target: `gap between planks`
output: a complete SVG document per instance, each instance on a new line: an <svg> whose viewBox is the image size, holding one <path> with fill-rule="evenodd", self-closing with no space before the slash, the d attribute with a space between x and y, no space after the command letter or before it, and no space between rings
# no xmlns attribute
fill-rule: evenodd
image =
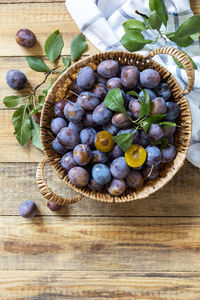
<svg viewBox="0 0 200 300"><path fill-rule="evenodd" d="M20 203L28 199L35 201L38 207L38 211L37 215L86 216L140 216L144 217L149 216L169 216L173 217L192 216L196 216L200 215L200 207L199 170L187 162L171 181L162 189L158 192L145 199L124 203L106 203L90 199L85 197L79 202L69 206L65 206L57 213L51 212L46 206L46 201L39 193L35 178L37 163L12 163L0 163L0 183L1 181L0 198L4 200L1 202L0 215L18 215L18 207ZM68 197L73 197L76 193L69 188L60 180L57 177L50 166L45 167L45 176L48 185L52 188L55 193ZM12 189L7 189L12 181ZM13 153L13 158L17 155Z"/></svg>
<svg viewBox="0 0 200 300"><path fill-rule="evenodd" d="M0 269L12 270L14 265L16 270L53 270L76 271L80 270L85 271L108 271L113 270L117 271L152 272L200 272L200 266L199 255L200 247L200 218L195 218L112 218L105 217L101 218L90 217L78 218L69 217L67 218L36 218L32 220L26 220L22 218L14 217L10 218L0 217L1 250Z"/></svg>
<svg viewBox="0 0 200 300"><path fill-rule="evenodd" d="M0 11L1 18L0 19L1 36L0 43L0 56L10 56L43 55L44 53L43 49L42 49L46 39L51 33L58 29L60 30L64 41L64 46L62 52L63 55L70 55L70 44L73 37L81 32L80 31L67 10L63 2L59 3L37 3L5 4L1 4ZM15 40L16 31L21 28L30 28L36 35L38 42L34 47L27 49L18 45ZM93 54L99 51L88 41L88 47L87 54Z"/></svg>

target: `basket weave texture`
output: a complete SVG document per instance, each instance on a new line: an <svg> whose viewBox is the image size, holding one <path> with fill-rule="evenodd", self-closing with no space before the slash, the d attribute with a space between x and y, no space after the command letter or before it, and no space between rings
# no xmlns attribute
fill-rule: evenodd
<svg viewBox="0 0 200 300"><path fill-rule="evenodd" d="M125 202L145 198L161 188L170 181L183 164L186 156L190 141L191 135L191 116L188 102L185 95L189 93L192 88L194 81L194 71L190 61L187 56L177 49L170 47L163 47L151 52L147 57L134 53L119 51L114 51L102 53L87 57L79 61L73 65L65 72L61 75L50 90L45 100L40 123L41 131L41 141L43 146L45 158L38 166L37 175L37 180L41 194L47 199L61 205L71 204L80 200L85 196L98 200L108 202ZM174 101L180 106L180 115L177 122L179 126L177 127L175 139L175 145L177 148L177 154L173 162L166 164L162 170L159 178L146 182L143 187L136 190L132 188L128 188L121 196L113 197L106 190L98 191L93 191L86 187L80 188L73 185L68 179L67 175L60 165L61 156L52 149L51 143L54 138L50 129L50 123L54 116L54 105L56 101L66 98L69 94L69 88L72 80L76 79L78 73L85 65L89 66L95 71L100 62L108 59L113 59L117 61L122 65L134 65L138 67L140 71L150 68L154 69L158 71L163 81L169 85L173 95ZM183 65L188 76L188 87L184 92L172 74L159 64L151 59L157 54L167 54L176 57ZM46 185L43 172L44 166L48 161L59 178L67 185L79 194L71 199L66 199L59 195L57 195Z"/></svg>

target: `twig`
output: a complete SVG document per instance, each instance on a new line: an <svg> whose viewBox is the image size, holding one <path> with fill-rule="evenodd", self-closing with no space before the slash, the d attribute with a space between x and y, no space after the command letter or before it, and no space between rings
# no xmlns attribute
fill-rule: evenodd
<svg viewBox="0 0 200 300"><path fill-rule="evenodd" d="M46 74L46 75L43 81L38 85L34 88L33 95L35 95L36 91L39 87L45 83L49 75L55 70L59 68L60 67L56 67L52 69Z"/></svg>
<svg viewBox="0 0 200 300"><path fill-rule="evenodd" d="M160 29L158 29L158 31L160 35L161 39L162 37L167 44L168 42L165 36L161 33Z"/></svg>
<svg viewBox="0 0 200 300"><path fill-rule="evenodd" d="M148 19L150 18L146 15L142 13L137 10L134 11L134 12L142 17L144 17Z"/></svg>

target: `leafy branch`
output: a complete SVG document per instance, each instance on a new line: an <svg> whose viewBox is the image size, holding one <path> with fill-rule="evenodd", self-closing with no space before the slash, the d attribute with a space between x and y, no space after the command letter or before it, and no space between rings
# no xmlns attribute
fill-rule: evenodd
<svg viewBox="0 0 200 300"><path fill-rule="evenodd" d="M61 66L55 67L49 67L44 61L41 57L31 56L26 56L26 60L28 64L31 69L37 72L41 72L45 73L44 79L25 97L21 97L16 95L6 96L3 100L5 106L10 108L14 108L21 104L18 108L13 114L12 118L12 122L15 130L14 135L19 143L19 144L23 146L30 140L34 146L41 150L42 150L42 146L40 140L40 125L39 127L40 111L42 110L45 98L47 94L53 83L52 74L56 75L61 74L70 67L71 61L75 61L77 59L83 54L87 47L84 35L83 34L79 34L74 37L71 43L71 59L67 57L62 57L62 61L64 68L60 71L56 71ZM49 62L54 63L60 57L64 44L62 37L58 29L47 38L44 46L44 50L47 58ZM47 82L47 78L51 75L49 86L43 89L42 93L38 95L37 92L40 87Z"/></svg>
<svg viewBox="0 0 200 300"><path fill-rule="evenodd" d="M187 47L191 45L194 41L194 40L200 36L200 15L196 15L189 18L181 24L175 32L167 32L167 26L168 16L166 8L163 0L149 0L149 7L151 12L148 16L136 10L135 9L135 13L139 15L144 21L134 19L130 19L123 23L123 26L125 33L122 37L121 40L122 45L129 51L137 51L142 49L147 44L153 44L157 42L161 37L167 45L169 41L174 42L177 46L182 47ZM154 41L145 39L143 33L147 30L152 30L158 33ZM183 51L188 56L191 61L195 70L197 67L195 63L192 59L187 53ZM183 68L183 67L175 58L174 60L178 67ZM162 27L164 27L166 31L161 31Z"/></svg>
<svg viewBox="0 0 200 300"><path fill-rule="evenodd" d="M135 96L140 99L141 103L140 112L138 118L135 120L128 118L132 121L134 130L130 133L125 133L118 135L114 137L115 142L117 143L124 152L129 149L132 143L135 132L139 129L144 130L145 134L149 128L152 123L157 123L162 126L164 130L172 126L176 126L176 123L162 120L166 117L166 114L151 114L150 96L147 90L142 90L144 95L144 99L138 95L135 91L129 91L128 94ZM113 111L122 113L127 116L129 116L125 108L123 96L119 88L114 88L108 92L104 100L104 105ZM161 141L157 143L163 145L165 141Z"/></svg>

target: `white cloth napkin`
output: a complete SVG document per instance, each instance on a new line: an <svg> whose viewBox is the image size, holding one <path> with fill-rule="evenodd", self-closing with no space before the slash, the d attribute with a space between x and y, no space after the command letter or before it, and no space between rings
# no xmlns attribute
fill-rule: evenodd
<svg viewBox="0 0 200 300"><path fill-rule="evenodd" d="M122 25L127 19L134 18L143 21L140 16L134 13L136 9L145 14L149 14L150 12L148 4L150 0L66 0L66 7L83 34L101 51L116 50L125 50L121 44L120 39L124 33ZM193 58L199 69L195 71L195 82L192 92L187 96L190 106L193 120L192 135L192 139L187 156L188 159L191 163L200 168L200 83L200 52L198 39L192 45L186 48L182 48ZM168 31L175 31L182 22L193 15L190 6L189 0L164 0L167 8L169 18L167 27ZM177 79L184 90L187 85L187 77L185 71L176 66L172 58L166 55L162 55L154 59L157 61L169 70ZM151 50L165 45L161 39L155 45L146 45L144 49L138 52L145 55ZM149 30L144 34L146 38L154 40L156 33ZM171 46L178 47L173 42L169 42Z"/></svg>

